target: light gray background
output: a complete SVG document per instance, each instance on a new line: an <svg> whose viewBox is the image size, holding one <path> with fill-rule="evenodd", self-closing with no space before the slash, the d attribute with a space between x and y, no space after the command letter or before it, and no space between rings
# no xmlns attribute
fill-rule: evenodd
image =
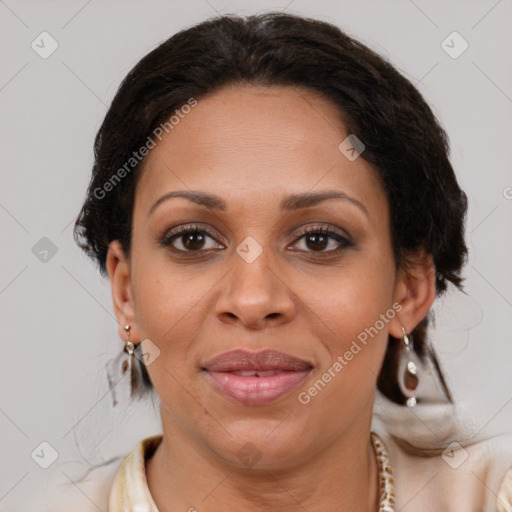
<svg viewBox="0 0 512 512"><path fill-rule="evenodd" d="M249 13L274 9L313 16L337 24L391 60L422 92L450 135L453 165L470 202L467 230L470 259L465 271L468 296L449 294L438 314L438 325L433 335L455 399L467 405L468 416L480 438L512 429L512 267L512 68L512 1L321 1L294 0L250 2L221 0L160 1L26 1L0 0L0 69L1 141L0 224L1 228L0 305L2 346L0 364L0 511L45 510L40 500L57 471L72 481L90 462L97 463L131 450L136 440L160 431L159 419L149 406L130 407L127 419L112 410L103 370L105 363L122 349L112 311L109 285L73 243L71 227L81 205L90 175L93 139L120 81L144 54L178 30L221 12ZM43 30L49 32L60 46L48 59L42 59L30 46ZM58 460L46 470L35 463L30 454L45 440L58 452ZM469 48L455 60L441 48L441 42L455 30L469 43ZM31 250L42 237L50 238L58 252L44 263Z"/></svg>

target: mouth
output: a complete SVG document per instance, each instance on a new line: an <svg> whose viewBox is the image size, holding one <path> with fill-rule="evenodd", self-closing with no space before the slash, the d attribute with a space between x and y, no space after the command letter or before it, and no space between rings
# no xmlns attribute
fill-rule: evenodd
<svg viewBox="0 0 512 512"><path fill-rule="evenodd" d="M311 363L285 353L273 350L266 350L255 353L242 350L235 350L220 355L206 363L202 368L209 380L216 390L244 405L264 405L275 401L287 394L304 381L314 367Z"/></svg>

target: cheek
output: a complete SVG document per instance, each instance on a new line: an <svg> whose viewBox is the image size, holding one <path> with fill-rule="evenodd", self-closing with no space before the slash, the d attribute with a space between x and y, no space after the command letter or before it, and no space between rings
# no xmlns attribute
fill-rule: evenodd
<svg viewBox="0 0 512 512"><path fill-rule="evenodd" d="M166 256L159 251L142 250L141 245L133 254L132 281L136 321L139 328L141 339L149 338L160 350L159 356L147 369L151 379L160 397L165 401L178 405L183 397L183 386L189 387L191 377L195 376L197 361L197 342L205 338L205 320L213 306L207 302L212 291L219 285L223 272L211 267L196 265L192 273L189 266L172 264Z"/></svg>
<svg viewBox="0 0 512 512"><path fill-rule="evenodd" d="M173 410L187 409L191 405L187 400L187 393L183 393L183 389L189 387L189 377L187 373L193 363L190 359L190 346L200 335L200 323L195 316L194 306L197 302L197 297L189 291L185 282L163 276L159 276L158 272L151 272L133 288L136 299L135 317L140 330L141 339L149 338L160 350L159 356L146 368L151 380L163 404L172 404Z"/></svg>
<svg viewBox="0 0 512 512"><path fill-rule="evenodd" d="M175 361L182 361L187 353L187 347L191 340L198 335L197 330L201 324L194 320L195 312L194 308L200 300L201 290L191 285L190 278L185 277L177 268L172 271L156 258L148 258L142 254L133 256L132 282L134 301L135 316L141 339L149 338L160 350L159 358L148 368L152 381L156 384L165 370L174 372L181 367Z"/></svg>
<svg viewBox="0 0 512 512"><path fill-rule="evenodd" d="M197 289L197 280L191 280L191 275L177 265L171 266L164 250L150 246L149 241L143 239L133 244L131 273L136 319L142 336L159 340L169 337L173 331L183 326L182 322L197 300L201 291Z"/></svg>
<svg viewBox="0 0 512 512"><path fill-rule="evenodd" d="M362 258L357 263L340 270L332 279L319 282L312 279L307 288L303 290L305 301L310 307L309 322L324 346L326 357L322 359L317 378L322 380L316 387L322 396L316 399L334 414L346 414L347 410L358 411L373 393L388 341L388 328L390 321L397 315L392 303L394 274L393 260L369 261ZM305 391L314 395L315 389ZM324 386L321 382L329 382Z"/></svg>
<svg viewBox="0 0 512 512"><path fill-rule="evenodd" d="M363 383L373 385L372 373L377 374L384 354L388 339L388 324L394 315L394 311L386 300L371 288L365 291L358 288L357 293L348 293L340 298L339 294L332 297L330 301L326 301L323 317L323 323L329 328L323 327L324 336L323 340L329 354L329 360L323 363L329 367L336 361L340 362L343 368L337 368L346 377L346 383Z"/></svg>
<svg viewBox="0 0 512 512"><path fill-rule="evenodd" d="M345 425L354 418L367 412L374 395L378 376L388 342L388 324L395 314L385 296L377 292L378 288L360 286L344 293L323 294L323 306L319 308L323 320L318 323L317 335L324 346L326 355L316 373L316 377L302 392L298 398L300 403L313 408L307 412L311 422L320 431L325 432L327 420L332 425Z"/></svg>
<svg viewBox="0 0 512 512"><path fill-rule="evenodd" d="M392 306L394 271L392 261L384 262L382 257L381 262L355 256L350 264L340 268L331 274L321 278L310 276L298 283L300 291L298 293L307 306L304 315L310 309L310 321L328 334L329 345L332 349L343 350L350 341L356 339L360 333L373 326ZM387 326L378 322L378 331L387 331ZM385 333L384 339L388 339Z"/></svg>

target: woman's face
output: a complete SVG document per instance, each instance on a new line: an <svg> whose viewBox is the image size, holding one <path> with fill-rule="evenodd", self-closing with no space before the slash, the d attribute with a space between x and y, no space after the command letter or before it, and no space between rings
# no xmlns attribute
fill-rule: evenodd
<svg viewBox="0 0 512 512"><path fill-rule="evenodd" d="M309 91L290 87L229 86L199 101L150 152L137 187L133 216L132 247L129 260L125 259L116 241L110 247L108 263L116 308L121 324L132 324L131 340L149 339L161 352L147 368L159 396L164 430L240 467L252 457L263 467L287 466L303 461L335 442L342 434L368 431L376 382L390 333L399 339L401 331L397 304L407 297L405 278L396 271L392 253L389 212L386 196L369 163L338 148L348 135L340 121L333 104ZM306 362L312 369L298 372L278 370L278 377L222 375L207 363L215 357L237 348L253 353L272 348ZM422 317L415 318L399 315L409 332ZM171 192L196 193L203 200L167 196ZM252 389L268 386L271 391L248 392L245 382ZM192 232L174 236L179 226ZM216 385L217 380L226 383L226 388ZM284 380L293 387L283 388ZM336 193L339 197L320 197Z"/></svg>

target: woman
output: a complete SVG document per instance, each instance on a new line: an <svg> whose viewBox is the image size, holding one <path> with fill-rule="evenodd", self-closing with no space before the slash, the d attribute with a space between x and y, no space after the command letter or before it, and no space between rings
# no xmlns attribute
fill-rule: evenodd
<svg viewBox="0 0 512 512"><path fill-rule="evenodd" d="M453 410L451 395L427 339L428 314L434 300L451 283L462 289L461 270L468 254L463 235L467 203L448 159L448 138L418 91L385 60L332 25L295 16L274 13L244 18L223 15L176 34L142 59L123 82L96 137L93 175L85 203L74 230L78 241L109 278L119 333L125 344L120 372L130 378L134 396L154 389L159 396L163 435L143 439L119 466L108 490L109 511L328 510L392 511L410 504L413 510L511 510L511 446L466 445L456 424L443 423ZM442 412L432 438L422 446L413 422L421 427L423 410ZM378 413L386 426L385 407L403 418L377 434L374 428Z"/></svg>

